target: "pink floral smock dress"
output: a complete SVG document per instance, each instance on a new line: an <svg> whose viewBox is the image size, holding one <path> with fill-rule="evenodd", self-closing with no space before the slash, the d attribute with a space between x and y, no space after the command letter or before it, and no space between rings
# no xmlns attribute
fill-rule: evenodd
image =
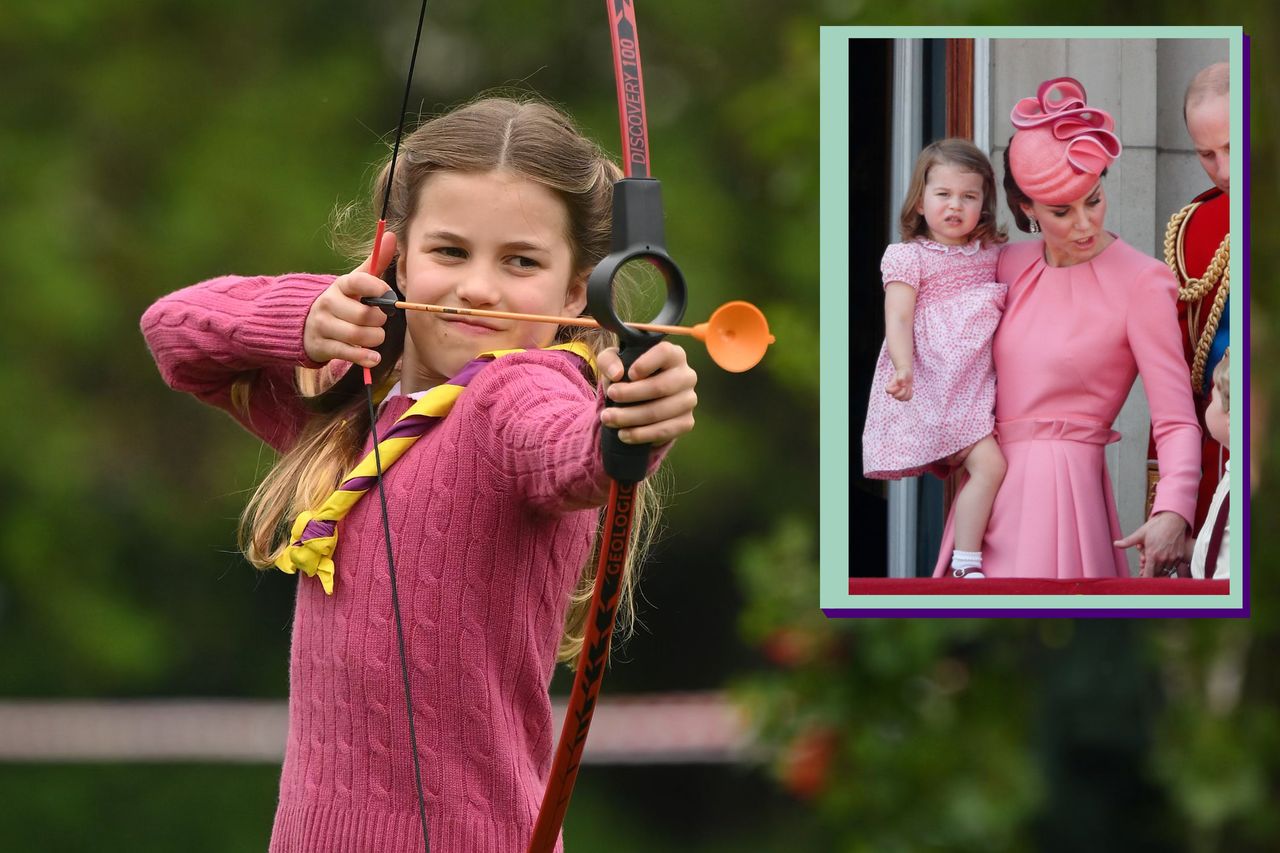
<svg viewBox="0 0 1280 853"><path fill-rule="evenodd" d="M1001 318L1007 287L995 281L1000 246L982 246L977 240L958 247L919 238L910 242L893 244L886 249L881 265L883 283L900 282L915 288L913 397L905 402L892 398L884 389L895 373L885 343L881 348L872 385L863 439L863 473L868 478L891 479L920 475L933 463L968 447L992 433L994 426L995 375L992 359L992 339Z"/></svg>

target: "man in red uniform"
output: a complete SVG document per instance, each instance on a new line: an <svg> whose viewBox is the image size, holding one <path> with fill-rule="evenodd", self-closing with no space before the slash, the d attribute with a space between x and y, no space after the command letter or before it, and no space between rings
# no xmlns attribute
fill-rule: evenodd
<svg viewBox="0 0 1280 853"><path fill-rule="evenodd" d="M1215 187L1199 195L1170 219L1165 241L1165 259L1179 281L1178 310L1190 380L1202 429L1211 385L1207 380L1228 345L1229 247L1229 179L1230 145L1229 66L1223 62L1202 69L1189 84L1184 100L1184 121L1200 162ZM1194 529L1200 529L1229 454L1206 433L1203 442L1202 473ZM1153 442L1148 455L1148 508L1158 476Z"/></svg>

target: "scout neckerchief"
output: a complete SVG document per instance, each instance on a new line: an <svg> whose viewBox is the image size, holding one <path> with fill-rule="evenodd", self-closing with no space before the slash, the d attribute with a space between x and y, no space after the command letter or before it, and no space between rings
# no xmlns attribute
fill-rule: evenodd
<svg viewBox="0 0 1280 853"><path fill-rule="evenodd" d="M277 568L291 574L300 571L309 576L318 577L326 594L333 594L335 567L332 557L337 546L338 524L354 506L377 482L379 456L384 473L420 438L447 416L462 391L476 374L495 359L526 351L521 348L484 353L470 362L452 379L429 390L398 418L390 430L366 456L344 477L335 490L318 508L299 514L292 528L289 545L275 563ZM575 342L547 348L571 353L585 360L595 371L594 356L585 344Z"/></svg>

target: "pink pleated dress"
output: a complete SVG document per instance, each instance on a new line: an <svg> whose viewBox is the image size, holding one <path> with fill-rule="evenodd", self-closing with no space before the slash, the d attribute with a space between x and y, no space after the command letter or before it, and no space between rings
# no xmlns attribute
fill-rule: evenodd
<svg viewBox="0 0 1280 853"><path fill-rule="evenodd" d="M976 241L956 247L921 238L905 243L892 244L886 249L881 265L883 283L902 282L917 289L914 323L913 397L907 401L898 401L883 390L895 372L885 343L881 347L873 380L863 436L863 476L879 479L896 479L923 474L930 465L970 446L993 432L996 376L992 364L992 338L1001 317L1007 287L995 280L999 246L982 246Z"/></svg>
<svg viewBox="0 0 1280 853"><path fill-rule="evenodd" d="M1126 555L1111 543L1130 531L1121 531L1104 446L1121 438L1111 427L1140 373L1149 404L1161 475L1152 512L1172 511L1189 520L1193 517L1199 473L1200 430L1195 416L1176 314L1176 282L1166 266L1117 238L1091 261L1065 267L1049 267L1041 240L1007 246L999 261L998 278L1008 283L1008 305L995 336L993 352L997 377L996 435L1007 462L1007 472L995 501L983 544L983 573L988 577L1081 578L1128 577ZM935 576L947 573L954 544L954 505L945 530Z"/></svg>

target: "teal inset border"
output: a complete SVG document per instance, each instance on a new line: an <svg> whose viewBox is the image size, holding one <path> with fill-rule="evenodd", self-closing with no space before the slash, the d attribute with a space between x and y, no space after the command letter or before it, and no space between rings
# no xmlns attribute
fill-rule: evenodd
<svg viewBox="0 0 1280 853"><path fill-rule="evenodd" d="M850 39L942 38L1093 39L1228 39L1231 70L1231 149L1242 154L1231 161L1231 184L1246 191L1231 194L1230 233L1247 238L1242 198L1247 190L1247 151L1243 132L1247 91L1245 38L1241 27L823 27L820 34L821 252L821 355L820 588L820 606L831 615L862 615L856 611L894 612L898 615L1021 615L1028 611L1091 611L1087 615L1107 616L1109 611L1151 611L1140 615L1247 615L1245 558L1248 548L1245 503L1248 499L1247 388L1244 371L1248 358L1231 359L1232 399L1242 401L1231 410L1231 441L1241 461L1232 479L1229 530L1244 533L1231 539L1232 582L1229 595L1181 596L853 596L848 593L850 559L849 514L850 442L859 440L860 426L849 423L849 315L847 258L848 210L848 55ZM1231 252L1230 280L1241 283L1239 298L1230 299L1231 348L1234 353L1248 353L1241 343L1247 339L1247 245L1239 239L1243 249Z"/></svg>

